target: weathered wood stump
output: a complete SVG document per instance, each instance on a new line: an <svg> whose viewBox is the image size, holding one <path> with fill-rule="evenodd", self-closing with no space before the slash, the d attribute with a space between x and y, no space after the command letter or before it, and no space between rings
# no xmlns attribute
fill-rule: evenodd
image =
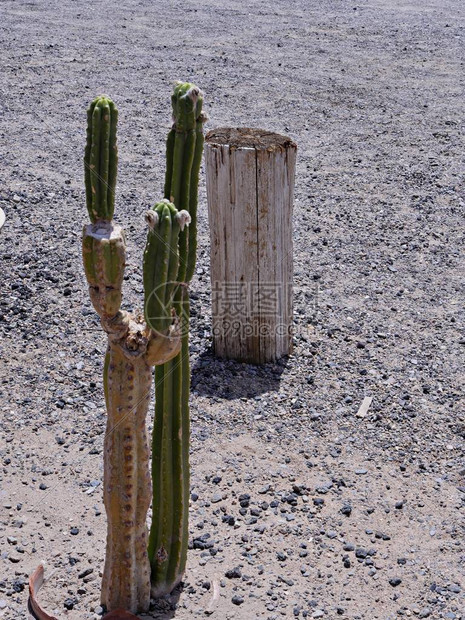
<svg viewBox="0 0 465 620"><path fill-rule="evenodd" d="M222 357L253 363L270 362L290 353L292 348L292 289L293 269L292 216L296 153L296 145L290 138L263 130L243 128L221 128L209 132L206 137L205 153L211 244L211 263L213 338L215 354Z"/></svg>

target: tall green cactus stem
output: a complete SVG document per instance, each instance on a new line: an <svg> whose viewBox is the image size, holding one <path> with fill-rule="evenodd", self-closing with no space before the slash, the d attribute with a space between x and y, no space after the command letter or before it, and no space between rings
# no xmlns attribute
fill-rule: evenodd
<svg viewBox="0 0 465 620"><path fill-rule="evenodd" d="M188 210L191 220L190 226L179 234L179 267L177 275L178 286L174 298L174 307L181 323L182 345L181 353L166 364L155 368L155 418L152 445L152 459L153 513L149 539L149 555L152 572L152 596L158 597L171 592L181 580L185 570L188 540L189 468L189 450L190 432L189 409L190 376L188 343L189 309L187 286L195 270L196 247L196 220L198 180L203 147L203 124L206 120L202 112L202 95L197 87L189 83L177 83L172 98L173 126L168 135L166 151L167 165L165 180L165 198L170 199L178 209Z"/></svg>
<svg viewBox="0 0 465 620"><path fill-rule="evenodd" d="M163 303L153 310L148 302L146 306L157 319L155 329L139 315L133 315L120 310L125 262L125 236L122 228L112 221L116 175L116 109L109 97L97 97L88 110L88 137L85 155L85 175L89 215L92 223L84 227L82 244L84 268L93 305L108 336L108 346L104 366L104 386L107 415L107 425L104 446L104 502L107 515L107 544L101 596L102 603L111 611L120 608L135 613L148 610L150 598L150 566L147 548L146 517L150 503L151 492L148 443L145 422L149 404L152 366L166 363L180 352L181 344L179 319L172 314L168 278L179 268L178 243L180 231L189 220L188 213L181 213L165 199L146 215L149 230L144 262L144 282L146 286L146 302L149 291L156 290Z"/></svg>

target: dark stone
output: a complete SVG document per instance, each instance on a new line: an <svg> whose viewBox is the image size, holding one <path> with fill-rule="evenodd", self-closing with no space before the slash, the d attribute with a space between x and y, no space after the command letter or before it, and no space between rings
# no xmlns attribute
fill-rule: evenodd
<svg viewBox="0 0 465 620"><path fill-rule="evenodd" d="M229 579L237 578L241 578L242 577L242 573L240 568L239 567L235 567L235 568L227 570L224 575Z"/></svg>
<svg viewBox="0 0 465 620"><path fill-rule="evenodd" d="M348 516L350 516L352 511L352 507L348 504L344 504L346 505L343 505L340 511L343 515Z"/></svg>
<svg viewBox="0 0 465 620"><path fill-rule="evenodd" d="M64 602L64 607L69 610L72 610L77 601L76 600L75 598L66 598Z"/></svg>
<svg viewBox="0 0 465 620"><path fill-rule="evenodd" d="M238 605L239 605L243 604L244 600L244 597L240 595L234 594L231 600L233 604Z"/></svg>
<svg viewBox="0 0 465 620"><path fill-rule="evenodd" d="M389 583L392 587L396 587L400 585L402 582L402 580L400 578L396 577L394 578L389 579Z"/></svg>

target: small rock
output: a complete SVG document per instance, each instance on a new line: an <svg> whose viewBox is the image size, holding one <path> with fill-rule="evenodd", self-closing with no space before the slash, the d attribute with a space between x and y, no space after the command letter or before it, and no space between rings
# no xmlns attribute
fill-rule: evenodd
<svg viewBox="0 0 465 620"><path fill-rule="evenodd" d="M70 530L70 534L73 535L77 535L79 533L79 529L76 527L72 527Z"/></svg>
<svg viewBox="0 0 465 620"><path fill-rule="evenodd" d="M235 567L235 568L227 570L225 573L225 576L230 579L236 578L240 578L242 577L242 573L240 568L239 567Z"/></svg>
<svg viewBox="0 0 465 620"><path fill-rule="evenodd" d="M350 516L352 511L352 509L351 505L347 504L343 505L340 511L343 515L348 516Z"/></svg>
<svg viewBox="0 0 465 620"><path fill-rule="evenodd" d="M394 578L389 579L389 583L392 587L396 587L400 585L402 582L402 580L400 578L396 577Z"/></svg>
<svg viewBox="0 0 465 620"><path fill-rule="evenodd" d="M66 598L64 602L64 607L69 610L72 610L76 602L77 601L73 598Z"/></svg>
<svg viewBox="0 0 465 620"><path fill-rule="evenodd" d="M244 597L240 595L234 594L231 600L233 604L238 605L239 605L243 604L244 600Z"/></svg>
<svg viewBox="0 0 465 620"><path fill-rule="evenodd" d="M82 579L93 573L93 568L87 568L79 573L78 577L81 579Z"/></svg>

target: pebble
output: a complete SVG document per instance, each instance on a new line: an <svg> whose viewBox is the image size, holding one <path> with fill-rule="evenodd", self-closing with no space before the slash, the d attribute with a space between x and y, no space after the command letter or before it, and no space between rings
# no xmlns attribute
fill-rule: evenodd
<svg viewBox="0 0 465 620"><path fill-rule="evenodd" d="M402 582L402 580L400 578L396 577L397 578L393 578L389 579L389 583L392 587L396 587L400 585Z"/></svg>
<svg viewBox="0 0 465 620"><path fill-rule="evenodd" d="M65 598L64 604L63 602L65 608L69 610L72 610L77 601L73 598L67 598L66 600Z"/></svg>
<svg viewBox="0 0 465 620"><path fill-rule="evenodd" d="M79 573L78 577L81 579L82 579L93 573L94 568L87 568Z"/></svg>
<svg viewBox="0 0 465 620"><path fill-rule="evenodd" d="M240 605L244 603L244 597L240 595L235 594L231 599L232 603L236 605Z"/></svg>
<svg viewBox="0 0 465 620"><path fill-rule="evenodd" d="M352 508L350 504L346 504L344 505L343 505L340 511L342 514L346 516L350 516L352 512Z"/></svg>
<svg viewBox="0 0 465 620"><path fill-rule="evenodd" d="M241 578L242 577L242 573L240 568L239 567L235 567L235 568L227 570L224 575L229 579L237 578Z"/></svg>

